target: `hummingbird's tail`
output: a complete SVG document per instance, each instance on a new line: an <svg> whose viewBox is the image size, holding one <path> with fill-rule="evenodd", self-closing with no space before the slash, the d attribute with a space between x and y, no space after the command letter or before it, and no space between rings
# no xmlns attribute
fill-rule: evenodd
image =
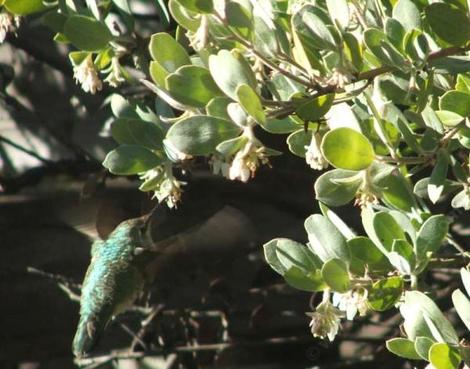
<svg viewBox="0 0 470 369"><path fill-rule="evenodd" d="M107 322L106 320L97 318L96 316L81 316L75 335L72 346L73 352L75 356L79 357L83 356L91 350L92 350L98 339L100 334L104 329Z"/></svg>

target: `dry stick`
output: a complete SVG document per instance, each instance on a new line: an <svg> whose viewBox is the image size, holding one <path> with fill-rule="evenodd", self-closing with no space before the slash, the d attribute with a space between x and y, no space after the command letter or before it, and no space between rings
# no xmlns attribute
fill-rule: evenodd
<svg viewBox="0 0 470 369"><path fill-rule="evenodd" d="M358 74L353 82L354 83L364 80L368 80L370 81L379 76L393 71L395 68L391 66L384 66L374 69ZM454 55L468 51L470 47L460 48L462 47L449 47L429 54L427 61L431 61L445 57ZM328 85L328 86L316 89L316 92L310 97L314 98L331 93L338 92L339 88L335 85ZM278 112L272 112L276 115L287 114L291 113L295 111L295 107L286 107L278 110Z"/></svg>
<svg viewBox="0 0 470 369"><path fill-rule="evenodd" d="M58 274L54 274L43 271L33 267L27 267L26 270L27 273L36 275L55 281L60 289L68 296L71 301L80 302L80 296L72 290L72 288L81 289L82 285L72 281L68 278L64 276Z"/></svg>
<svg viewBox="0 0 470 369"><path fill-rule="evenodd" d="M4 142L9 145L23 152L45 164L48 165L54 164L54 162L39 155L35 152L19 145L7 138L3 136L0 136L0 141Z"/></svg>
<svg viewBox="0 0 470 369"><path fill-rule="evenodd" d="M179 346L175 347L170 351L177 353L190 353L206 351L219 351L225 349L230 349L242 347L248 347L252 348L293 343L312 343L312 338L311 335L299 338L298 336L272 338L262 341L238 343L220 343L189 346ZM164 350L153 350L144 352L115 351L108 355L97 356L78 359L74 360L76 364L82 366L86 366L90 369L90 365L96 367L104 364L110 361L120 359L140 359L146 357L150 357L161 356L165 354ZM383 339L379 337L355 337L354 336L337 336L338 341L357 341L374 343L383 341Z"/></svg>

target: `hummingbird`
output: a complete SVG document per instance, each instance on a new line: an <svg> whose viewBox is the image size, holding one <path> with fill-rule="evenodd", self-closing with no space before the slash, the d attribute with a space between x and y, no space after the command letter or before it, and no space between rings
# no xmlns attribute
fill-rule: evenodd
<svg viewBox="0 0 470 369"><path fill-rule="evenodd" d="M113 316L115 316L129 308L139 295L145 283L145 265L152 259L147 255L151 250L153 242L148 231L148 219L143 217L126 220L119 224L106 240L97 240L92 244L91 253L91 260L82 285L80 304L80 317L73 343L73 352L75 356L79 357L91 350L100 335Z"/></svg>
<svg viewBox="0 0 470 369"><path fill-rule="evenodd" d="M141 293L145 285L152 284L168 263L176 257L189 257L193 259L202 256L205 260L211 255L224 255L239 249L239 245L251 244L254 232L251 222L243 212L227 205L205 191L198 191L191 201L187 198L174 210L160 203L148 215L123 221L104 239L94 240L91 249L91 260L83 281L80 302L80 316L72 347L75 356L82 357L92 350L99 337L113 317L123 312L131 306Z"/></svg>

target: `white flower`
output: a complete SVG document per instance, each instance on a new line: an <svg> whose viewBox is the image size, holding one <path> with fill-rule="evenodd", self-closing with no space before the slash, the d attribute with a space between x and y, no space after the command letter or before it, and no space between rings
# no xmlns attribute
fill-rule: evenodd
<svg viewBox="0 0 470 369"><path fill-rule="evenodd" d="M247 155L241 149L235 156L234 160L233 160L229 170L229 178L232 180L239 180L243 182L247 182L251 176L251 172L247 160Z"/></svg>
<svg viewBox="0 0 470 369"><path fill-rule="evenodd" d="M213 155L210 160L209 163L212 167L212 173L215 175L221 174L224 178L230 179L229 173L230 171L230 164L226 161L224 160L222 156L218 155Z"/></svg>
<svg viewBox="0 0 470 369"><path fill-rule="evenodd" d="M94 95L96 92L101 90L103 85L99 77L95 67L92 60L91 53L79 64L74 66L74 78L78 84L80 84L82 88L85 92L89 92Z"/></svg>
<svg viewBox="0 0 470 369"><path fill-rule="evenodd" d="M157 190L155 190L155 196L158 200L160 202L164 200L166 201L168 207L171 208L175 207L181 199L182 191L181 185L184 183L179 181L174 178L168 178L163 180Z"/></svg>
<svg viewBox="0 0 470 369"><path fill-rule="evenodd" d="M250 140L241 150L237 152L230 166L229 173L229 179L234 180L239 180L246 183L250 178L254 176L260 164L268 164L269 162L268 158L265 153L265 147L257 143L253 140Z"/></svg>
<svg viewBox="0 0 470 369"><path fill-rule="evenodd" d="M309 166L313 169L318 170L322 170L328 168L328 163L321 152L320 148L322 137L317 131L316 133L312 134L312 138L309 146L305 146L306 152L306 161Z"/></svg>
<svg viewBox="0 0 470 369"><path fill-rule="evenodd" d="M343 316L342 312L331 304L328 300L320 303L317 307L315 312L306 313L307 316L311 317L311 321L309 325L312 333L314 337L318 337L323 338L328 337L329 341L333 341L338 332L340 325L340 321Z"/></svg>
<svg viewBox="0 0 470 369"><path fill-rule="evenodd" d="M0 15L0 43L3 43L8 33L16 31L15 30L17 26L18 28L19 22L19 17L15 17L11 14L7 12L1 12Z"/></svg>
<svg viewBox="0 0 470 369"><path fill-rule="evenodd" d="M346 318L352 321L358 312L360 316L364 316L368 311L366 291L359 291L353 290L342 294L338 293L334 293L333 298L333 305L337 306L340 310L346 312Z"/></svg>
<svg viewBox="0 0 470 369"><path fill-rule="evenodd" d="M339 67L333 68L333 72L331 76L327 81L328 84L337 86L340 90L344 88L346 84L350 83L352 79L352 75L343 68Z"/></svg>
<svg viewBox="0 0 470 369"><path fill-rule="evenodd" d="M122 74L121 70L121 66L117 57L113 57L111 62L111 66L105 71L109 73L105 80L110 86L114 87L118 87L121 83L125 82L125 79Z"/></svg>

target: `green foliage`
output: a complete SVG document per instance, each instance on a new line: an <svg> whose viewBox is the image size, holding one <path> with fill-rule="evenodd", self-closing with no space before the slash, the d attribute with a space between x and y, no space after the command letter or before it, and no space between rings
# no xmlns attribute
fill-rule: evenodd
<svg viewBox="0 0 470 369"><path fill-rule="evenodd" d="M446 204L457 209L470 210L469 160L470 138L470 24L468 1L362 1L330 0L309 2L285 1L228 1L223 10L212 0L169 0L168 10L159 1L163 14L170 14L179 26L175 35L162 31L151 36L148 45L135 37L135 23L127 0L81 2L70 0L52 3L42 18L63 44L68 42L76 79L87 92L100 91L102 75L112 88L122 84L147 87L150 98L133 100L116 94L109 99L114 116L110 131L118 146L108 154L103 164L113 174L140 176L142 191L153 191L159 200L174 204L179 197L181 184L173 176L173 170L200 156L209 159L214 171L232 180L248 181L274 154L293 155L306 162L305 170L328 170L315 177L314 192L323 214L312 214L304 221L308 245L280 237L264 244L265 260L292 287L306 291L324 291L327 300L331 289L337 296L353 295L365 303L359 306L379 312L399 307L406 337L388 339L386 348L402 358L427 360L438 369L456 368L468 356L452 324L422 289L422 278L445 251L448 256L456 242L449 236L450 220L446 214L434 214ZM329 208L352 204L358 205L365 235L357 235ZM46 11L43 2L34 0L5 0L4 10L19 16ZM464 325L470 329L470 301L462 290L455 290L451 296L456 310ZM263 137L277 135L286 141L286 151L281 153L266 146L257 135L263 129ZM119 17L125 27L119 32L111 28L110 15ZM462 280L468 295L470 291L470 271L462 268ZM136 67L146 74L143 79L128 71ZM452 257L468 262L460 251Z"/></svg>

